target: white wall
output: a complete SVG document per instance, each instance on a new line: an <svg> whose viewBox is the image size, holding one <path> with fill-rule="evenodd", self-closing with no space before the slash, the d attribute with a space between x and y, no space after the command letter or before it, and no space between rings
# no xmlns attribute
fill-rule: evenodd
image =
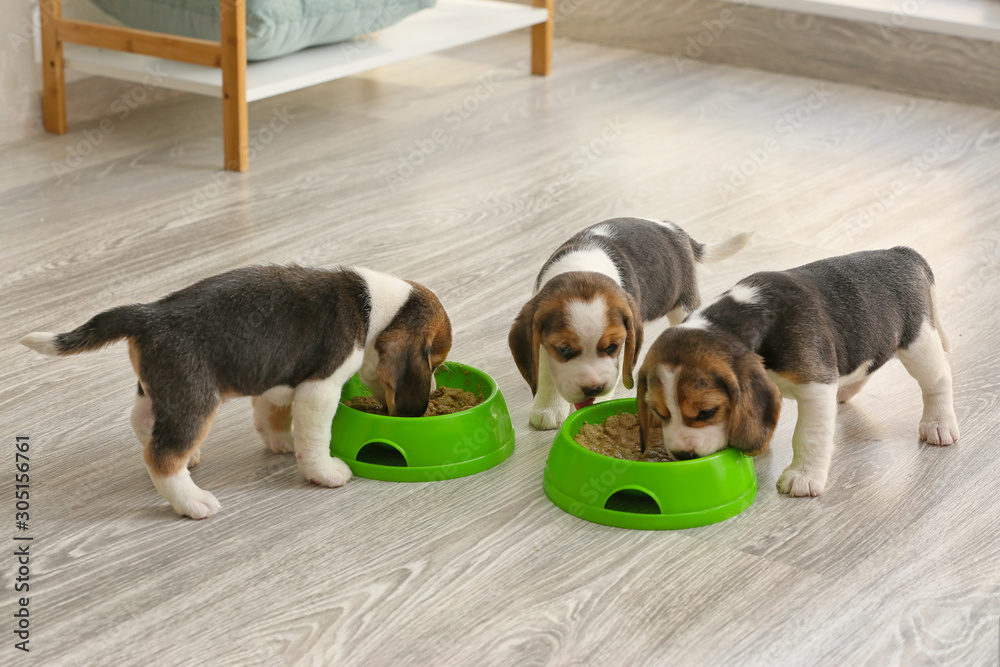
<svg viewBox="0 0 1000 667"><path fill-rule="evenodd" d="M35 61L35 26L34 12L38 0L0 0L0 34L2 38L0 45L0 143L42 132L41 105L41 65ZM104 22L114 22L86 0L63 0L63 13L65 17Z"/></svg>
<svg viewBox="0 0 1000 667"><path fill-rule="evenodd" d="M42 130L39 98L41 87L40 67L35 64L33 30L31 26L33 8L36 3L32 0L4 0L4 8L0 15L0 33L3 37L3 42L0 46L0 143L20 138Z"/></svg>

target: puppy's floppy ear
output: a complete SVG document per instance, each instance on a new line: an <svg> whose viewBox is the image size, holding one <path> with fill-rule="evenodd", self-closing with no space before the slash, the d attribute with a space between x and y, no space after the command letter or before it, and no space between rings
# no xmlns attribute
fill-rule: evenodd
<svg viewBox="0 0 1000 667"><path fill-rule="evenodd" d="M629 311L623 315L626 332L626 339L622 358L623 370L622 380L625 387L629 389L634 387L633 370L637 363L643 340L643 327L637 302L630 295L626 295Z"/></svg>
<svg viewBox="0 0 1000 667"><path fill-rule="evenodd" d="M406 417L420 417L426 410L430 399L431 366L429 356L430 348L421 337L412 335L404 330L398 329L382 333L376 341L376 349L380 355L376 371L376 375L384 390L387 409L390 415Z"/></svg>
<svg viewBox="0 0 1000 667"><path fill-rule="evenodd" d="M731 401L731 409L728 423L729 431L729 445L737 448L749 455L759 454L768 446L779 418L782 401L780 391L767 374L760 356L753 353L747 353L737 358L734 363L735 378L725 378Z"/></svg>
<svg viewBox="0 0 1000 667"><path fill-rule="evenodd" d="M511 327L508 338L509 346L515 362L520 372L529 385L533 396L537 393L539 356L541 343L541 323L536 316L538 301L537 296L527 302L518 315Z"/></svg>
<svg viewBox="0 0 1000 667"><path fill-rule="evenodd" d="M636 402L637 400L637 414L640 430L640 449L642 453L646 452L649 435L649 408L646 402L646 397L647 385L646 374L641 368L638 375Z"/></svg>

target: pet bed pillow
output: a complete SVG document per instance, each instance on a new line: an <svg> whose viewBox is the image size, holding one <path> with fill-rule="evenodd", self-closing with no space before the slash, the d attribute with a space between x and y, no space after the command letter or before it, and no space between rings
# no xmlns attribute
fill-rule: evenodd
<svg viewBox="0 0 1000 667"><path fill-rule="evenodd" d="M247 60L262 60L278 57L311 46L340 42L385 28L422 9L433 6L437 0L246 0ZM92 0L93 4L128 27L189 37L218 41L220 37L219 0Z"/></svg>

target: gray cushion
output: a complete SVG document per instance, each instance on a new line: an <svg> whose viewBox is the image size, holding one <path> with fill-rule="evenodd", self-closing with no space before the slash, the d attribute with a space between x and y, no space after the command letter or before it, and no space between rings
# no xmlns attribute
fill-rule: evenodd
<svg viewBox="0 0 1000 667"><path fill-rule="evenodd" d="M247 0L247 56L249 60L263 60L291 53L310 46L339 42L388 27L417 11L434 5L437 0ZM129 27L184 36L218 41L220 36L219 0L91 0L98 8Z"/></svg>

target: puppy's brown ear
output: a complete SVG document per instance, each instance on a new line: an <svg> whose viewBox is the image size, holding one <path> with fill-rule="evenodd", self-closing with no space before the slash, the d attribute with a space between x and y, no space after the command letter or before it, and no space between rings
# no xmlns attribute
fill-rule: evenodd
<svg viewBox="0 0 1000 667"><path fill-rule="evenodd" d="M399 329L381 333L375 346L379 354L379 360L376 371L377 377L384 390L388 413L393 416L412 417L422 416L426 410L429 402L431 377L430 347L420 338Z"/></svg>
<svg viewBox="0 0 1000 667"><path fill-rule="evenodd" d="M637 392L636 400L637 402L637 414L640 430L640 448L642 453L646 452L649 435L649 408L646 402L646 398L647 384L646 375L641 368L638 375Z"/></svg>
<svg viewBox="0 0 1000 667"><path fill-rule="evenodd" d="M537 297L527 302L518 315L511 327L508 338L509 347L519 371L529 385L533 396L537 393L538 369L541 340L541 323L536 316L538 301Z"/></svg>
<svg viewBox="0 0 1000 667"><path fill-rule="evenodd" d="M728 423L729 429L729 444L752 456L761 453L768 446L779 418L782 401L780 391L767 374L760 355L748 353L736 359L734 366L735 378L724 380L728 387L732 406Z"/></svg>
<svg viewBox="0 0 1000 667"><path fill-rule="evenodd" d="M622 379L625 387L631 390L634 385L633 370L637 363L643 340L643 328L640 311L636 302L631 296L627 296L629 312L624 313L623 317L626 330L626 339L622 357L623 371Z"/></svg>

